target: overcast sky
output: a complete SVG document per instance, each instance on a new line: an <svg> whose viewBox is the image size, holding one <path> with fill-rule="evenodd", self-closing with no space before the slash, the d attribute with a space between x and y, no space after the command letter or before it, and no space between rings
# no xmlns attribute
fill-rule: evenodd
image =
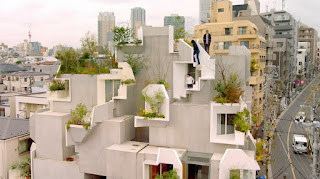
<svg viewBox="0 0 320 179"><path fill-rule="evenodd" d="M146 21L147 25L158 26L163 26L163 17L172 13L177 13L184 16L192 16L198 20L199 8L199 0L105 0L15 0L2 0L0 7L0 43L8 44L10 47L22 42L24 39L28 39L29 24L31 24L32 41L37 41L41 42L43 46L51 47L60 44L78 47L80 46L80 39L89 30L97 35L97 17L99 12L110 11L115 13L117 24L124 22L129 22L130 16L130 9L134 7L142 7L146 9ZM285 9L294 16L296 20L300 20L306 24L315 28L319 31L320 27L318 17L320 1L316 0L287 0ZM281 0L260 0L262 11L265 11L267 4L270 9L275 7L281 9ZM231 0L236 4L243 3L243 0Z"/></svg>

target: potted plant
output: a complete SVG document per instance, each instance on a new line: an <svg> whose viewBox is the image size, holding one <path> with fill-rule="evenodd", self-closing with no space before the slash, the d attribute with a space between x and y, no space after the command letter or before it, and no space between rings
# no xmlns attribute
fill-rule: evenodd
<svg viewBox="0 0 320 179"><path fill-rule="evenodd" d="M70 135L70 136L75 143L81 143L85 136L87 135L89 127L90 127L91 123L89 116L87 116L91 113L89 112L84 104L81 103L77 105L77 107L73 110L71 110L71 119L67 122L66 127L67 131Z"/></svg>
<svg viewBox="0 0 320 179"><path fill-rule="evenodd" d="M228 103L239 103L240 97L243 93L244 91L239 87L241 87L241 83L239 80L239 76L236 74L231 74L229 77L229 79L225 79L225 78L221 81L220 81L215 85L215 89L218 93L219 94L214 97L213 101L215 101L218 103L223 103L221 104Z"/></svg>
<svg viewBox="0 0 320 179"><path fill-rule="evenodd" d="M23 159L17 163L13 165L12 165L11 169L14 170L16 169L20 171L20 176L26 178L26 179L30 179L31 177L31 170L30 161L30 157L27 157Z"/></svg>
<svg viewBox="0 0 320 179"><path fill-rule="evenodd" d="M52 84L49 88L51 92L56 92L58 97L59 98L63 98L67 96L67 91L65 89L65 83L64 81L54 80L53 79Z"/></svg>

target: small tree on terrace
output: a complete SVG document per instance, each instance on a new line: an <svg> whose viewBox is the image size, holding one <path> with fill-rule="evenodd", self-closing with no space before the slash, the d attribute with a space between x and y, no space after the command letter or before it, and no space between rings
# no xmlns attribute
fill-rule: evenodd
<svg viewBox="0 0 320 179"><path fill-rule="evenodd" d="M113 31L114 35L113 40L115 42L115 46L119 49L121 49L125 43L126 45L130 39L133 38L133 30L131 28L127 27L118 27L116 26Z"/></svg>
<svg viewBox="0 0 320 179"><path fill-rule="evenodd" d="M97 55L94 54L98 51L98 45L95 35L90 33L91 32L87 32L85 35L85 37L81 39L82 48L82 52L85 53L89 53L91 58L93 58Z"/></svg>

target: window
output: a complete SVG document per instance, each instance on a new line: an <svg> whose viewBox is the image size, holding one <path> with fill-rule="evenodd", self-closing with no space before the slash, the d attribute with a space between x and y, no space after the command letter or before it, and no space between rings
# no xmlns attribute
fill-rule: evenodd
<svg viewBox="0 0 320 179"><path fill-rule="evenodd" d="M12 87L12 91L15 91L15 87Z"/></svg>
<svg viewBox="0 0 320 179"><path fill-rule="evenodd" d="M249 50L249 41L241 41L240 44L242 46L246 46Z"/></svg>
<svg viewBox="0 0 320 179"><path fill-rule="evenodd" d="M225 35L233 35L233 28L225 28Z"/></svg>
<svg viewBox="0 0 320 179"><path fill-rule="evenodd" d="M42 69L40 69L40 72L42 72Z"/></svg>
<svg viewBox="0 0 320 179"><path fill-rule="evenodd" d="M9 82L11 80L9 76L8 79Z"/></svg>
<svg viewBox="0 0 320 179"><path fill-rule="evenodd" d="M263 76L263 72L264 71L260 70L260 76Z"/></svg>
<svg viewBox="0 0 320 179"><path fill-rule="evenodd" d="M217 117L217 135L221 135L232 134L234 133L234 128L233 121L235 114L218 114Z"/></svg>
<svg viewBox="0 0 320 179"><path fill-rule="evenodd" d="M259 104L262 104L262 99L260 97L259 102Z"/></svg>
<svg viewBox="0 0 320 179"><path fill-rule="evenodd" d="M224 12L224 8L220 8L219 7L218 12Z"/></svg>
<svg viewBox="0 0 320 179"><path fill-rule="evenodd" d="M28 91L28 87L24 87L25 91Z"/></svg>
<svg viewBox="0 0 320 179"><path fill-rule="evenodd" d="M239 27L239 31L238 34L241 35L245 35L247 31L246 28L248 27Z"/></svg>
<svg viewBox="0 0 320 179"><path fill-rule="evenodd" d="M224 49L229 49L229 48L232 44L232 42L224 42Z"/></svg>
<svg viewBox="0 0 320 179"><path fill-rule="evenodd" d="M35 68L32 68L32 71L35 72Z"/></svg>
<svg viewBox="0 0 320 179"><path fill-rule="evenodd" d="M19 77L16 77L16 81L19 81Z"/></svg>
<svg viewBox="0 0 320 179"><path fill-rule="evenodd" d="M259 90L261 91L263 87L263 85L261 83L259 86Z"/></svg>
<svg viewBox="0 0 320 179"><path fill-rule="evenodd" d="M302 62L299 62L300 67L302 64Z"/></svg>
<svg viewBox="0 0 320 179"><path fill-rule="evenodd" d="M118 90L120 86L120 80L106 80L105 83L105 101L108 102L114 97L118 96Z"/></svg>
<svg viewBox="0 0 320 179"><path fill-rule="evenodd" d="M25 76L24 81L25 82L27 82L27 78Z"/></svg>
<svg viewBox="0 0 320 179"><path fill-rule="evenodd" d="M41 81L43 81L43 77L41 77Z"/></svg>
<svg viewBox="0 0 320 179"><path fill-rule="evenodd" d="M32 145L32 140L30 139L26 139L24 140L20 140L18 145L19 153L19 154L23 154L22 153L30 151L31 143Z"/></svg>
<svg viewBox="0 0 320 179"><path fill-rule="evenodd" d="M5 90L7 90L7 86L5 84L4 89Z"/></svg>
<svg viewBox="0 0 320 179"><path fill-rule="evenodd" d="M277 42L277 47L283 47L283 42Z"/></svg>
<svg viewBox="0 0 320 179"><path fill-rule="evenodd" d="M298 51L298 54L302 54L302 51Z"/></svg>

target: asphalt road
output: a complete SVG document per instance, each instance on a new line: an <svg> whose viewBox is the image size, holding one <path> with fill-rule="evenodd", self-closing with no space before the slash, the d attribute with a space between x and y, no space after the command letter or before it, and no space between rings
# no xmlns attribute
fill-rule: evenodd
<svg viewBox="0 0 320 179"><path fill-rule="evenodd" d="M283 179L285 175L289 179L297 179L310 178L312 171L311 165L312 163L312 157L308 154L294 154L292 146L291 148L293 134L302 134L306 136L307 132L307 129L302 127L302 125L294 122L292 120L296 114L300 111L305 111L308 119L311 112L309 108L303 108L299 105L309 105L309 100L307 99L310 93L310 86L313 85L318 84L320 81L319 77L312 82L312 84L306 87L308 88L302 92L288 109L284 113L276 127L277 132L277 136L275 140L274 146L275 146L272 152L272 158L275 162L271 165L272 169L272 176L268 176L272 179ZM290 160L293 163L290 166ZM289 148L289 154L287 153Z"/></svg>

